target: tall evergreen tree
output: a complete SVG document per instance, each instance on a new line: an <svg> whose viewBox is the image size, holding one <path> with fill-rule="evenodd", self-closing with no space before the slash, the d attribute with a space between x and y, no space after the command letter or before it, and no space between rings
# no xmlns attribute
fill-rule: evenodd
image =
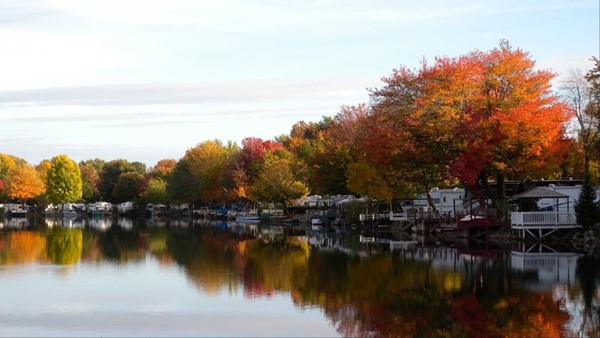
<svg viewBox="0 0 600 338"><path fill-rule="evenodd" d="M591 183L589 175L586 175L581 190L578 200L575 205L575 210L577 223L587 229L599 222L600 222L600 204L596 201L597 195L595 188Z"/></svg>

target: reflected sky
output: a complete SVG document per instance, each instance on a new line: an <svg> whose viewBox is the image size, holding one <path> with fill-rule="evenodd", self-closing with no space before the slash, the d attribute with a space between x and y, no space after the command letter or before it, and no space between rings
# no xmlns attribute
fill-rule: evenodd
<svg viewBox="0 0 600 338"><path fill-rule="evenodd" d="M319 309L300 309L295 307L289 295L276 293L268 298L248 298L243 295L243 290L231 290L224 288L215 294L206 294L190 283L181 269L176 266L161 264L148 254L144 260L124 264L84 262L69 266L61 266L34 264L18 266L4 266L0 268L0 290L7 290L0 297L0 334L6 336L214 336L339 336L335 329Z"/></svg>
<svg viewBox="0 0 600 338"><path fill-rule="evenodd" d="M113 224L102 230L89 225L73 228L58 226L33 226L26 229L4 229L0 234L0 335L11 336L392 336L537 336L551 337L572 336L599 336L598 315L591 311L599 304L600 272L598 261L563 248L482 246L475 243L454 243L455 247L409 241L405 247L390 249L389 243L360 243L358 233L273 236L273 227L260 225L248 233L229 231L234 228L201 224L158 227L136 222L127 230Z"/></svg>

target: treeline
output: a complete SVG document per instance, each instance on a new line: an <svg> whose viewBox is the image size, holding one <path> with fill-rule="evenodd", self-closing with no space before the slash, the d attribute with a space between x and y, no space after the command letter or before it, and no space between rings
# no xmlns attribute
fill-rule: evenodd
<svg viewBox="0 0 600 338"><path fill-rule="evenodd" d="M552 71L534 69L535 61L525 52L502 41L498 47L486 52L476 51L455 58L439 57L430 64L425 62L417 69L399 68L383 79L384 87L370 90L370 103L344 107L333 117L324 117L318 122L299 122L293 125L289 134L266 140L250 137L238 143L215 140L205 141L188 150L180 160L164 159L152 167L122 159L109 161L97 159L75 163L66 156L61 155L33 166L14 156L0 154L0 200L31 200L59 202L106 200L113 203L131 200L160 203L194 202L199 203L223 203L244 199L259 202L285 203L311 193L323 195L352 193L389 201L428 191L432 188L462 185L476 196L487 194L494 199L499 212L504 208L503 181L510 180L552 179L566 176L581 177L588 175L597 183L599 176L600 61L593 57L594 67L585 74L571 77L560 93L551 91ZM489 181L498 182L497 194L490 196Z"/></svg>

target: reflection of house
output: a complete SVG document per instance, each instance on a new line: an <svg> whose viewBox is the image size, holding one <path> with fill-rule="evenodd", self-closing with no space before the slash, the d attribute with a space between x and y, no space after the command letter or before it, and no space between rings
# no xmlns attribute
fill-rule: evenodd
<svg viewBox="0 0 600 338"><path fill-rule="evenodd" d="M535 252L529 252L511 251L511 264L513 270L523 273L524 275L534 277L526 283L536 289L541 288L543 289L550 288L557 283L569 285L575 281L575 272L577 264L577 260L581 255L576 253L542 252L537 251Z"/></svg>

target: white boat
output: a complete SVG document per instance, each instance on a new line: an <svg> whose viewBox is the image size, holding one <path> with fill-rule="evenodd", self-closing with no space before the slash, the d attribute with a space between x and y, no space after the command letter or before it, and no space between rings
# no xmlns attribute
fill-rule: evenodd
<svg viewBox="0 0 600 338"><path fill-rule="evenodd" d="M88 205L87 208L88 213L93 216L104 216L111 213L110 212L112 207L112 204L108 202L95 202L95 203Z"/></svg>
<svg viewBox="0 0 600 338"><path fill-rule="evenodd" d="M28 211L28 207L26 205L22 204L8 204L4 205L4 211L8 216L17 218L26 216Z"/></svg>
<svg viewBox="0 0 600 338"><path fill-rule="evenodd" d="M167 206L163 204L155 204L152 206L151 215L154 216L164 216L167 214L168 210Z"/></svg>
<svg viewBox="0 0 600 338"><path fill-rule="evenodd" d="M237 212L236 216L235 217L236 222L259 222L260 219L258 213L256 209L254 209L247 211Z"/></svg>
<svg viewBox="0 0 600 338"><path fill-rule="evenodd" d="M124 202L117 205L117 210L119 214L127 214L132 212L133 210L133 203L128 201L129 202Z"/></svg>
<svg viewBox="0 0 600 338"><path fill-rule="evenodd" d="M314 231L320 231L324 230L325 226L325 220L322 218L316 217L311 219L311 229Z"/></svg>
<svg viewBox="0 0 600 338"><path fill-rule="evenodd" d="M50 216L54 216L58 211L58 206L53 204L50 204L46 206L45 211L45 215Z"/></svg>
<svg viewBox="0 0 600 338"><path fill-rule="evenodd" d="M69 203L65 203L60 206L61 211L63 216L63 218L74 218L78 217L78 214L76 205Z"/></svg>

